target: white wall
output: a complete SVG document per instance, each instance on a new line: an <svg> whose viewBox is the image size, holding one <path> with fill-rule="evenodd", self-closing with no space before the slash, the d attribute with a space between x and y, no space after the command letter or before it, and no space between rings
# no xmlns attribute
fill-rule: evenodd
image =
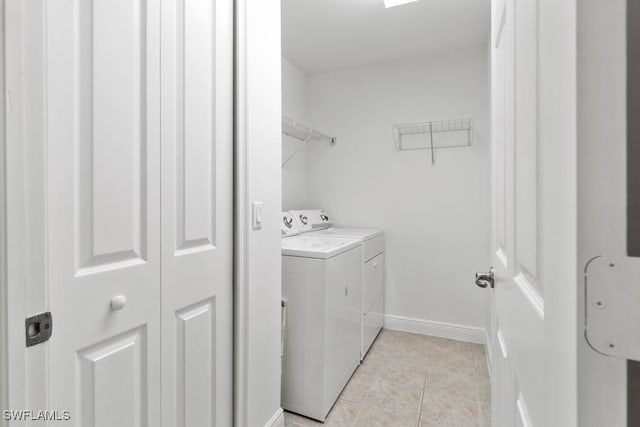
<svg viewBox="0 0 640 427"><path fill-rule="evenodd" d="M239 406L235 422L238 427L261 427L267 425L284 425L280 405L280 312L281 290L280 228L281 196L281 88L280 81L281 71L280 0L244 0L237 3L238 43L238 127L237 144L238 156L236 188L238 192L237 259L239 264L236 271L238 311L237 328L245 334L244 339L236 345L246 353L236 353L237 381L236 402ZM264 201L262 230L253 230L251 226L251 201Z"/></svg>
<svg viewBox="0 0 640 427"><path fill-rule="evenodd" d="M578 185L578 213L578 273L581 277L584 266L591 257L602 254L625 257L626 253L626 79L626 0L612 0L605 2L597 0L580 0L578 4ZM626 426L627 397L626 392L627 370L625 361L597 353L587 345L583 335L584 313L584 280L579 280L578 324L581 328L578 334L578 388L579 426L586 427L609 426L613 427Z"/></svg>
<svg viewBox="0 0 640 427"><path fill-rule="evenodd" d="M282 168L283 210L302 209L307 207L308 201L307 150L305 144L293 138L283 135L283 150L282 154L283 162L289 159ZM308 94L308 77L294 65L282 58L282 113L311 126L312 125L309 111Z"/></svg>
<svg viewBox="0 0 640 427"><path fill-rule="evenodd" d="M309 104L313 123L319 130L338 137L337 145L320 144L309 147L308 156L309 190L309 208L325 208L338 225L381 228L386 232L386 314L484 328L486 321L486 292L474 285L474 272L487 270L489 266L489 189L490 156L488 121L489 108L487 47L481 47L433 55L416 59L310 76ZM435 165L431 165L429 151L396 151L392 138L392 124L406 123L472 116L475 125L473 147L437 150Z"/></svg>

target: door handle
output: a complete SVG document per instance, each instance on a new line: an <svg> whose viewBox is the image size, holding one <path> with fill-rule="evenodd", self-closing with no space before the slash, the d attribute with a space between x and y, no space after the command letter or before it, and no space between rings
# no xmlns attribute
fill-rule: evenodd
<svg viewBox="0 0 640 427"><path fill-rule="evenodd" d="M476 272L475 277L475 284L482 288L486 288L489 286L493 289L495 284L495 279L494 268L490 266L489 272L483 273Z"/></svg>
<svg viewBox="0 0 640 427"><path fill-rule="evenodd" d="M122 295L116 295L118 296L114 296L111 300L111 306L112 310L117 311L122 309L126 306L127 300L126 296Z"/></svg>

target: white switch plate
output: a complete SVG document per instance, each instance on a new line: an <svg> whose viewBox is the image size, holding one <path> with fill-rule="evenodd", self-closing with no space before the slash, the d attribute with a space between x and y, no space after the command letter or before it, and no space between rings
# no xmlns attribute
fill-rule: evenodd
<svg viewBox="0 0 640 427"><path fill-rule="evenodd" d="M263 202L259 201L256 201L252 203L252 216L253 230L257 230L262 228L263 216L262 218L263 208Z"/></svg>

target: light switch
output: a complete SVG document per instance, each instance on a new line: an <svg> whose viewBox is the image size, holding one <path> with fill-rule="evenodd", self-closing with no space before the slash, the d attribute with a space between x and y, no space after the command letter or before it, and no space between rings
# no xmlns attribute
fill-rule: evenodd
<svg viewBox="0 0 640 427"><path fill-rule="evenodd" d="M253 229L255 230L260 229L262 228L263 216L262 218L263 208L263 203L264 202L256 201L252 203L252 215Z"/></svg>

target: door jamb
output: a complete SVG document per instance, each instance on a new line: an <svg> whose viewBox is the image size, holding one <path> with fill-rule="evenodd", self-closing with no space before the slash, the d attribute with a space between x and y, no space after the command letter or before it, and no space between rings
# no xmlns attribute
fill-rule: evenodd
<svg viewBox="0 0 640 427"><path fill-rule="evenodd" d="M0 378L8 378L8 310L9 306L7 296L8 292L7 269L7 230L6 223L7 199L6 184L7 180L6 143L5 108L7 100L5 94L5 9L5 0L0 0L0 93L2 97L0 104ZM0 410L8 409L8 381L0 381Z"/></svg>
<svg viewBox="0 0 640 427"><path fill-rule="evenodd" d="M246 84L246 0L234 0L234 184L234 304L234 383L233 402L234 426L241 427L247 425L248 419L248 323L248 244L247 216L248 209L247 200L249 192L248 163L246 133L246 100L245 96Z"/></svg>
<svg viewBox="0 0 640 427"><path fill-rule="evenodd" d="M3 410L27 408L26 383L26 367L28 362L22 357L12 359L10 349L25 342L22 327L26 314L26 298L27 290L26 275L27 243L25 238L27 228L25 210L26 199L24 190L25 180L24 176L26 135L24 127L23 54L24 32L24 3L19 1L0 0L0 91L1 95L0 108L0 250L0 340L0 375L4 380L0 386L0 405ZM9 424L2 416L2 424Z"/></svg>

